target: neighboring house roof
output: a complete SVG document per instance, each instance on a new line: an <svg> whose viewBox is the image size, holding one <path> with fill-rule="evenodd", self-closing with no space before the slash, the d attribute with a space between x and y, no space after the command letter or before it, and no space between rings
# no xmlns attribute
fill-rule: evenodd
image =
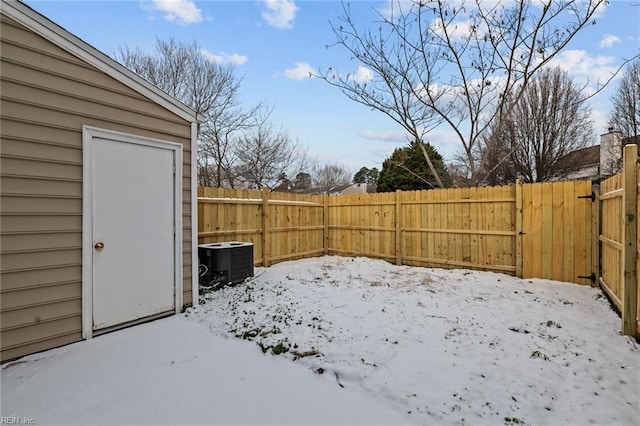
<svg viewBox="0 0 640 426"><path fill-rule="evenodd" d="M640 145L640 135L638 135L634 136L625 138L622 140L624 145L631 144L633 144Z"/></svg>
<svg viewBox="0 0 640 426"><path fill-rule="evenodd" d="M370 184L362 183L357 183L355 184L351 184L341 189L336 188L337 192L344 195L369 193L370 188Z"/></svg>
<svg viewBox="0 0 640 426"><path fill-rule="evenodd" d="M324 193L333 194L337 194L342 192L340 191L352 185L346 185L342 186L332 187L328 189L319 187L314 187L302 189L295 189L290 192L301 194L314 195L319 195Z"/></svg>
<svg viewBox="0 0 640 426"><path fill-rule="evenodd" d="M582 148L571 152L559 159L556 165L556 170L555 175L561 177L570 174L579 170L596 166L599 167L600 163L600 145L593 146Z"/></svg>
<svg viewBox="0 0 640 426"><path fill-rule="evenodd" d="M576 150L569 153L563 157L557 162L555 176L557 178L577 178L596 177L604 172L601 168L601 146L606 143L604 137L612 132L601 136L602 144L588 147ZM640 135L622 138L622 145L633 144L640 144Z"/></svg>
<svg viewBox="0 0 640 426"><path fill-rule="evenodd" d="M204 117L192 109L153 85L127 68L69 32L23 3L19 1L10 1L2 0L2 13L46 39L110 76L189 122L202 122Z"/></svg>
<svg viewBox="0 0 640 426"><path fill-rule="evenodd" d="M326 193L334 195L339 194L353 194L366 193L369 188L368 184L345 184L332 187L327 189L325 188L316 187L303 189L297 189L290 191L294 193L305 194L317 195L321 194Z"/></svg>
<svg viewBox="0 0 640 426"><path fill-rule="evenodd" d="M358 185L359 184L354 184L348 183L350 184L344 184L329 188L327 192L331 194L340 193L341 193L354 185Z"/></svg>

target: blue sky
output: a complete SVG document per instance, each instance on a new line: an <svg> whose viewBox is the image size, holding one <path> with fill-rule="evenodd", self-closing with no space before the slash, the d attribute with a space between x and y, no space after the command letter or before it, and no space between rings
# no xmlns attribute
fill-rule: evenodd
<svg viewBox="0 0 640 426"><path fill-rule="evenodd" d="M337 89L320 80L308 78L309 72L331 67L345 73L355 71L358 64L350 59L345 50L339 47L326 48L335 40L330 23L338 23L343 11L340 1L302 1L282 0L225 1L169 0L86 1L24 0L28 5L90 44L111 56L119 46L139 47L149 52L153 50L156 38L197 41L213 60L235 64L237 76L242 77L241 96L244 105L249 106L262 101L275 107L273 120L308 148L309 154L323 161L339 162L354 172L363 166L380 168L383 161L395 148L407 144L401 128L383 114L349 100ZM568 71L579 84L588 84L592 91L597 80L604 81L623 60L638 54L640 47L640 0L613 0L599 14L596 25L590 26L580 33L561 54L556 62ZM610 97L615 87L615 83L590 100L597 135L605 132ZM375 10L383 10L388 7L388 1L358 1L351 1L351 10L359 22L369 22L376 17ZM445 130L437 129L426 137L448 160L459 147Z"/></svg>

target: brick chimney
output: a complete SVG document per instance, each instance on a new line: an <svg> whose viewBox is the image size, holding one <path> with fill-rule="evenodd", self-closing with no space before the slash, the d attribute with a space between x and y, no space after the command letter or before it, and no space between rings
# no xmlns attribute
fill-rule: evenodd
<svg viewBox="0 0 640 426"><path fill-rule="evenodd" d="M618 131L614 130L614 128L610 127L607 133L600 136L600 176L606 176L614 174L618 172L621 165L622 153L622 134Z"/></svg>

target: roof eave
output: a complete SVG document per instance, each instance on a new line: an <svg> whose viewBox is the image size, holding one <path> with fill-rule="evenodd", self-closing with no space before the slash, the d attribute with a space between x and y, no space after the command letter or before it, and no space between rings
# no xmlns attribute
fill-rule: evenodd
<svg viewBox="0 0 640 426"><path fill-rule="evenodd" d="M93 66L172 112L186 121L200 123L204 120L203 116L181 102L164 92L119 63L50 20L22 2L13 2L2 0L1 12L5 15L77 57Z"/></svg>

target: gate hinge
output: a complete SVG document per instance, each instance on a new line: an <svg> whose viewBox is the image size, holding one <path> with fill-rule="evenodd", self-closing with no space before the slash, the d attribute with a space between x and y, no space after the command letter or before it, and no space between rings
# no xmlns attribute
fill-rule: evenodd
<svg viewBox="0 0 640 426"><path fill-rule="evenodd" d="M578 278L589 279L593 285L596 281L596 277L595 273L592 272L591 274L587 276L583 275L582 276L578 276Z"/></svg>
<svg viewBox="0 0 640 426"><path fill-rule="evenodd" d="M595 192L591 192L591 194L589 195L579 196L576 198L581 199L591 199L592 202L595 202L596 199Z"/></svg>

